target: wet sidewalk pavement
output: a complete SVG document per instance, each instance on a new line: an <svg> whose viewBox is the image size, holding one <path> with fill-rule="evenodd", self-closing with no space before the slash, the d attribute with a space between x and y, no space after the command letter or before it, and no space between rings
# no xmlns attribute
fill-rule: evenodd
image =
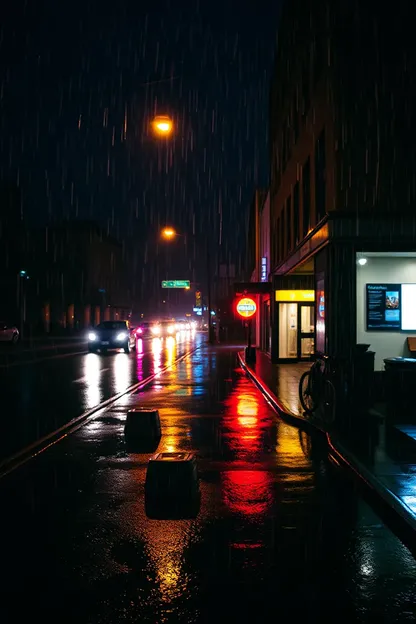
<svg viewBox="0 0 416 624"><path fill-rule="evenodd" d="M414 622L414 586L416 563L410 552L384 524L338 467L328 462L321 436L311 436L279 419L252 382L242 372L237 359L238 347L203 347L156 378L146 390L121 398L110 408L0 482L2 504L0 550L4 573L0 589L0 621L5 624L29 620L97 624L127 622L174 623L275 621L290 622L299 617L313 623L339 619L351 622ZM195 519L153 520L145 516L144 485L149 454L128 453L123 436L126 411L135 406L159 409L163 434L157 451L196 453L201 486L201 508Z"/></svg>
<svg viewBox="0 0 416 624"><path fill-rule="evenodd" d="M350 420L348 430L341 433L334 431L327 435L331 451L337 460L349 466L365 484L373 490L400 518L400 523L406 523L405 529L413 533L412 540L416 538L416 469L416 426L405 424L389 424L382 407L376 406L365 413L360 412L358 406L356 413L349 415ZM248 366L248 372L262 387L264 393L268 393L280 413L286 415L292 423L297 421L301 427L311 428L309 422L305 419L299 399L298 385L302 373L310 368L311 362L277 364L273 364L267 355L258 351L256 363ZM242 362L243 353L239 357Z"/></svg>

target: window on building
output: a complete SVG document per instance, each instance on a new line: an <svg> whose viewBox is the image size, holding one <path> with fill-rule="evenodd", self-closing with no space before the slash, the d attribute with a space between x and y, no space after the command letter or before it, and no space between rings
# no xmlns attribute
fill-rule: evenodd
<svg viewBox="0 0 416 624"><path fill-rule="evenodd" d="M293 192L293 231L294 235L293 237L295 247L299 242L299 182L296 182Z"/></svg>
<svg viewBox="0 0 416 624"><path fill-rule="evenodd" d="M287 248L287 252L289 252L292 248L292 244L291 239L292 233L291 210L291 196L289 196L286 201L286 213L285 218L286 236L285 234Z"/></svg>
<svg viewBox="0 0 416 624"><path fill-rule="evenodd" d="M302 237L304 238L307 234L309 230L310 226L310 216L311 194L311 187L310 164L310 160L309 156L303 167L302 174L302 191L303 207L302 230Z"/></svg>
<svg viewBox="0 0 416 624"><path fill-rule="evenodd" d="M326 160L325 137L325 131L323 129L315 143L315 195L316 217L317 223L326 215Z"/></svg>

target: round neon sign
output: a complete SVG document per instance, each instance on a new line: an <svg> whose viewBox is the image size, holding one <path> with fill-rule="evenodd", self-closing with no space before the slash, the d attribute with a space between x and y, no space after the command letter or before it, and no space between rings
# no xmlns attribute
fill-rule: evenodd
<svg viewBox="0 0 416 624"><path fill-rule="evenodd" d="M256 314L257 308L256 302L251 298L247 297L243 297L237 302L236 307L237 314L244 319L250 319Z"/></svg>

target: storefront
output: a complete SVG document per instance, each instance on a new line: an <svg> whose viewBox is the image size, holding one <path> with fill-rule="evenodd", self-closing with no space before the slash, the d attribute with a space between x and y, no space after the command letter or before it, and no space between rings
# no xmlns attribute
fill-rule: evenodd
<svg viewBox="0 0 416 624"><path fill-rule="evenodd" d="M357 302L356 323L357 343L370 344L370 349L375 352L375 370L380 371L384 369L384 359L399 356L409 357L408 338L416 335L416 252L367 252L363 251L356 254L356 298Z"/></svg>
<svg viewBox="0 0 416 624"><path fill-rule="evenodd" d="M276 290L275 294L278 334L278 361L306 361L311 360L315 349L315 294L314 290Z"/></svg>
<svg viewBox="0 0 416 624"><path fill-rule="evenodd" d="M361 218L358 229L354 215L330 216L330 222L311 234L273 273L272 322L272 360L276 362L310 359L310 353L323 353L340 359L347 365L355 360L356 344L369 345L369 350L375 352L375 371L383 371L385 358L410 355L408 338L416 337L416 254L414 242L415 216L402 217L399 228L393 217L385 216L379 219L377 236L374 232L374 222L370 216ZM307 275L306 262L312 262L313 270ZM309 291L309 295L298 294Z"/></svg>

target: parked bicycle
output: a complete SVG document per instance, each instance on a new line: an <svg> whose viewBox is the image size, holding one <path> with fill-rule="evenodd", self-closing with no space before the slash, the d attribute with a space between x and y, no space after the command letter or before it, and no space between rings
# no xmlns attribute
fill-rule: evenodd
<svg viewBox="0 0 416 624"><path fill-rule="evenodd" d="M333 375L333 368L331 359L327 356L319 355L311 367L309 371L305 371L302 375L299 382L299 396L300 402L307 416L311 417L315 416L321 418L325 424L330 424L335 420L336 398L336 392L335 387L332 381Z"/></svg>

